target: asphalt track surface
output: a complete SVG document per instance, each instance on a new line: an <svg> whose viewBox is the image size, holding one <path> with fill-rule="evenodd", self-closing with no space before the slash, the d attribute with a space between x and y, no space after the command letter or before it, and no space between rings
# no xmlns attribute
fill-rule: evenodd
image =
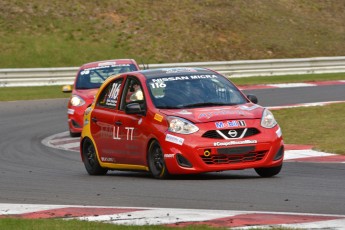
<svg viewBox="0 0 345 230"><path fill-rule="evenodd" d="M104 176L89 176L85 170L78 153L50 148L40 144L43 138L67 130L66 117L66 105L67 99L46 100L7 102L0 102L0 125L1 129L0 152L0 203L62 204L73 205L93 205L116 206L180 208L259 211L274 211L329 214L345 214L345 164L299 163L293 162L285 163L282 172L275 178L259 178L253 170L232 171L191 176L180 176L167 180L160 180L154 179L147 173L113 171ZM313 102L345 100L345 86L332 86L255 90L245 92L256 94L259 98L259 104L269 106Z"/></svg>

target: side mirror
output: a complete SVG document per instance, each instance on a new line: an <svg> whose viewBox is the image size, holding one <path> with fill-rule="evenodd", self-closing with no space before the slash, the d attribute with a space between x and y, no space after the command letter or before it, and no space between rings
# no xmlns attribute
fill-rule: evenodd
<svg viewBox="0 0 345 230"><path fill-rule="evenodd" d="M138 103L131 103L126 105L125 110L126 114L133 114L144 115L146 114L146 110L141 108L143 107Z"/></svg>
<svg viewBox="0 0 345 230"><path fill-rule="evenodd" d="M62 88L62 92L64 93L68 93L72 92L72 86L70 85L64 85Z"/></svg>
<svg viewBox="0 0 345 230"><path fill-rule="evenodd" d="M257 104L258 102L258 98L254 95L251 94L247 95L247 97L252 103Z"/></svg>

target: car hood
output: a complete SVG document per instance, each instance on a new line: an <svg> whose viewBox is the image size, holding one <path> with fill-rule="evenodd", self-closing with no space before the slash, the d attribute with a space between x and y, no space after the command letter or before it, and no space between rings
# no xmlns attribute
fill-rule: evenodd
<svg viewBox="0 0 345 230"><path fill-rule="evenodd" d="M77 95L83 98L84 99L89 100L93 100L99 89L97 88L93 89L85 89L73 90L72 94Z"/></svg>
<svg viewBox="0 0 345 230"><path fill-rule="evenodd" d="M222 106L202 108L184 109L163 109L159 111L166 115L171 116L175 116L184 118L191 121L195 123L207 122L216 121L226 120L247 119L257 119L261 118L264 108L258 105L250 103L240 105L232 106Z"/></svg>

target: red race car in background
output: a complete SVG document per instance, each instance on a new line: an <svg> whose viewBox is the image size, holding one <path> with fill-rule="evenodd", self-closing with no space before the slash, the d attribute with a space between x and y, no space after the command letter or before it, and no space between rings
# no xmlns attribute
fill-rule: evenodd
<svg viewBox="0 0 345 230"><path fill-rule="evenodd" d="M164 178L172 174L189 174L230 170L253 169L262 177L271 177L279 173L283 165L284 145L281 130L272 113L267 109L256 104L258 99L253 95L245 95L231 82L225 77L216 72L200 68L172 68L170 69L155 69L126 73L107 79L101 87L92 106L85 111L84 120L84 126L81 137L80 152L87 172L91 175L106 174L108 170L139 170L150 171L155 178Z"/></svg>
<svg viewBox="0 0 345 230"><path fill-rule="evenodd" d="M70 136L73 137L79 136L82 130L83 124L83 118L84 112L87 107L91 105L98 90L101 85L109 76L127 72L135 71L139 70L138 64L132 59L118 59L112 60L99 61L85 64L81 66L77 73L72 90L70 86L63 86L63 92L73 92L68 103L68 124L69 128Z"/></svg>

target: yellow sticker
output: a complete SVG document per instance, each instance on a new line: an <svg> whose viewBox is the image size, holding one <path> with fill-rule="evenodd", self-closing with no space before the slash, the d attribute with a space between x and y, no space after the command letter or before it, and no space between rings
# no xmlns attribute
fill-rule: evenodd
<svg viewBox="0 0 345 230"><path fill-rule="evenodd" d="M160 122L162 122L163 118L163 116L159 114L155 114L154 119Z"/></svg>

